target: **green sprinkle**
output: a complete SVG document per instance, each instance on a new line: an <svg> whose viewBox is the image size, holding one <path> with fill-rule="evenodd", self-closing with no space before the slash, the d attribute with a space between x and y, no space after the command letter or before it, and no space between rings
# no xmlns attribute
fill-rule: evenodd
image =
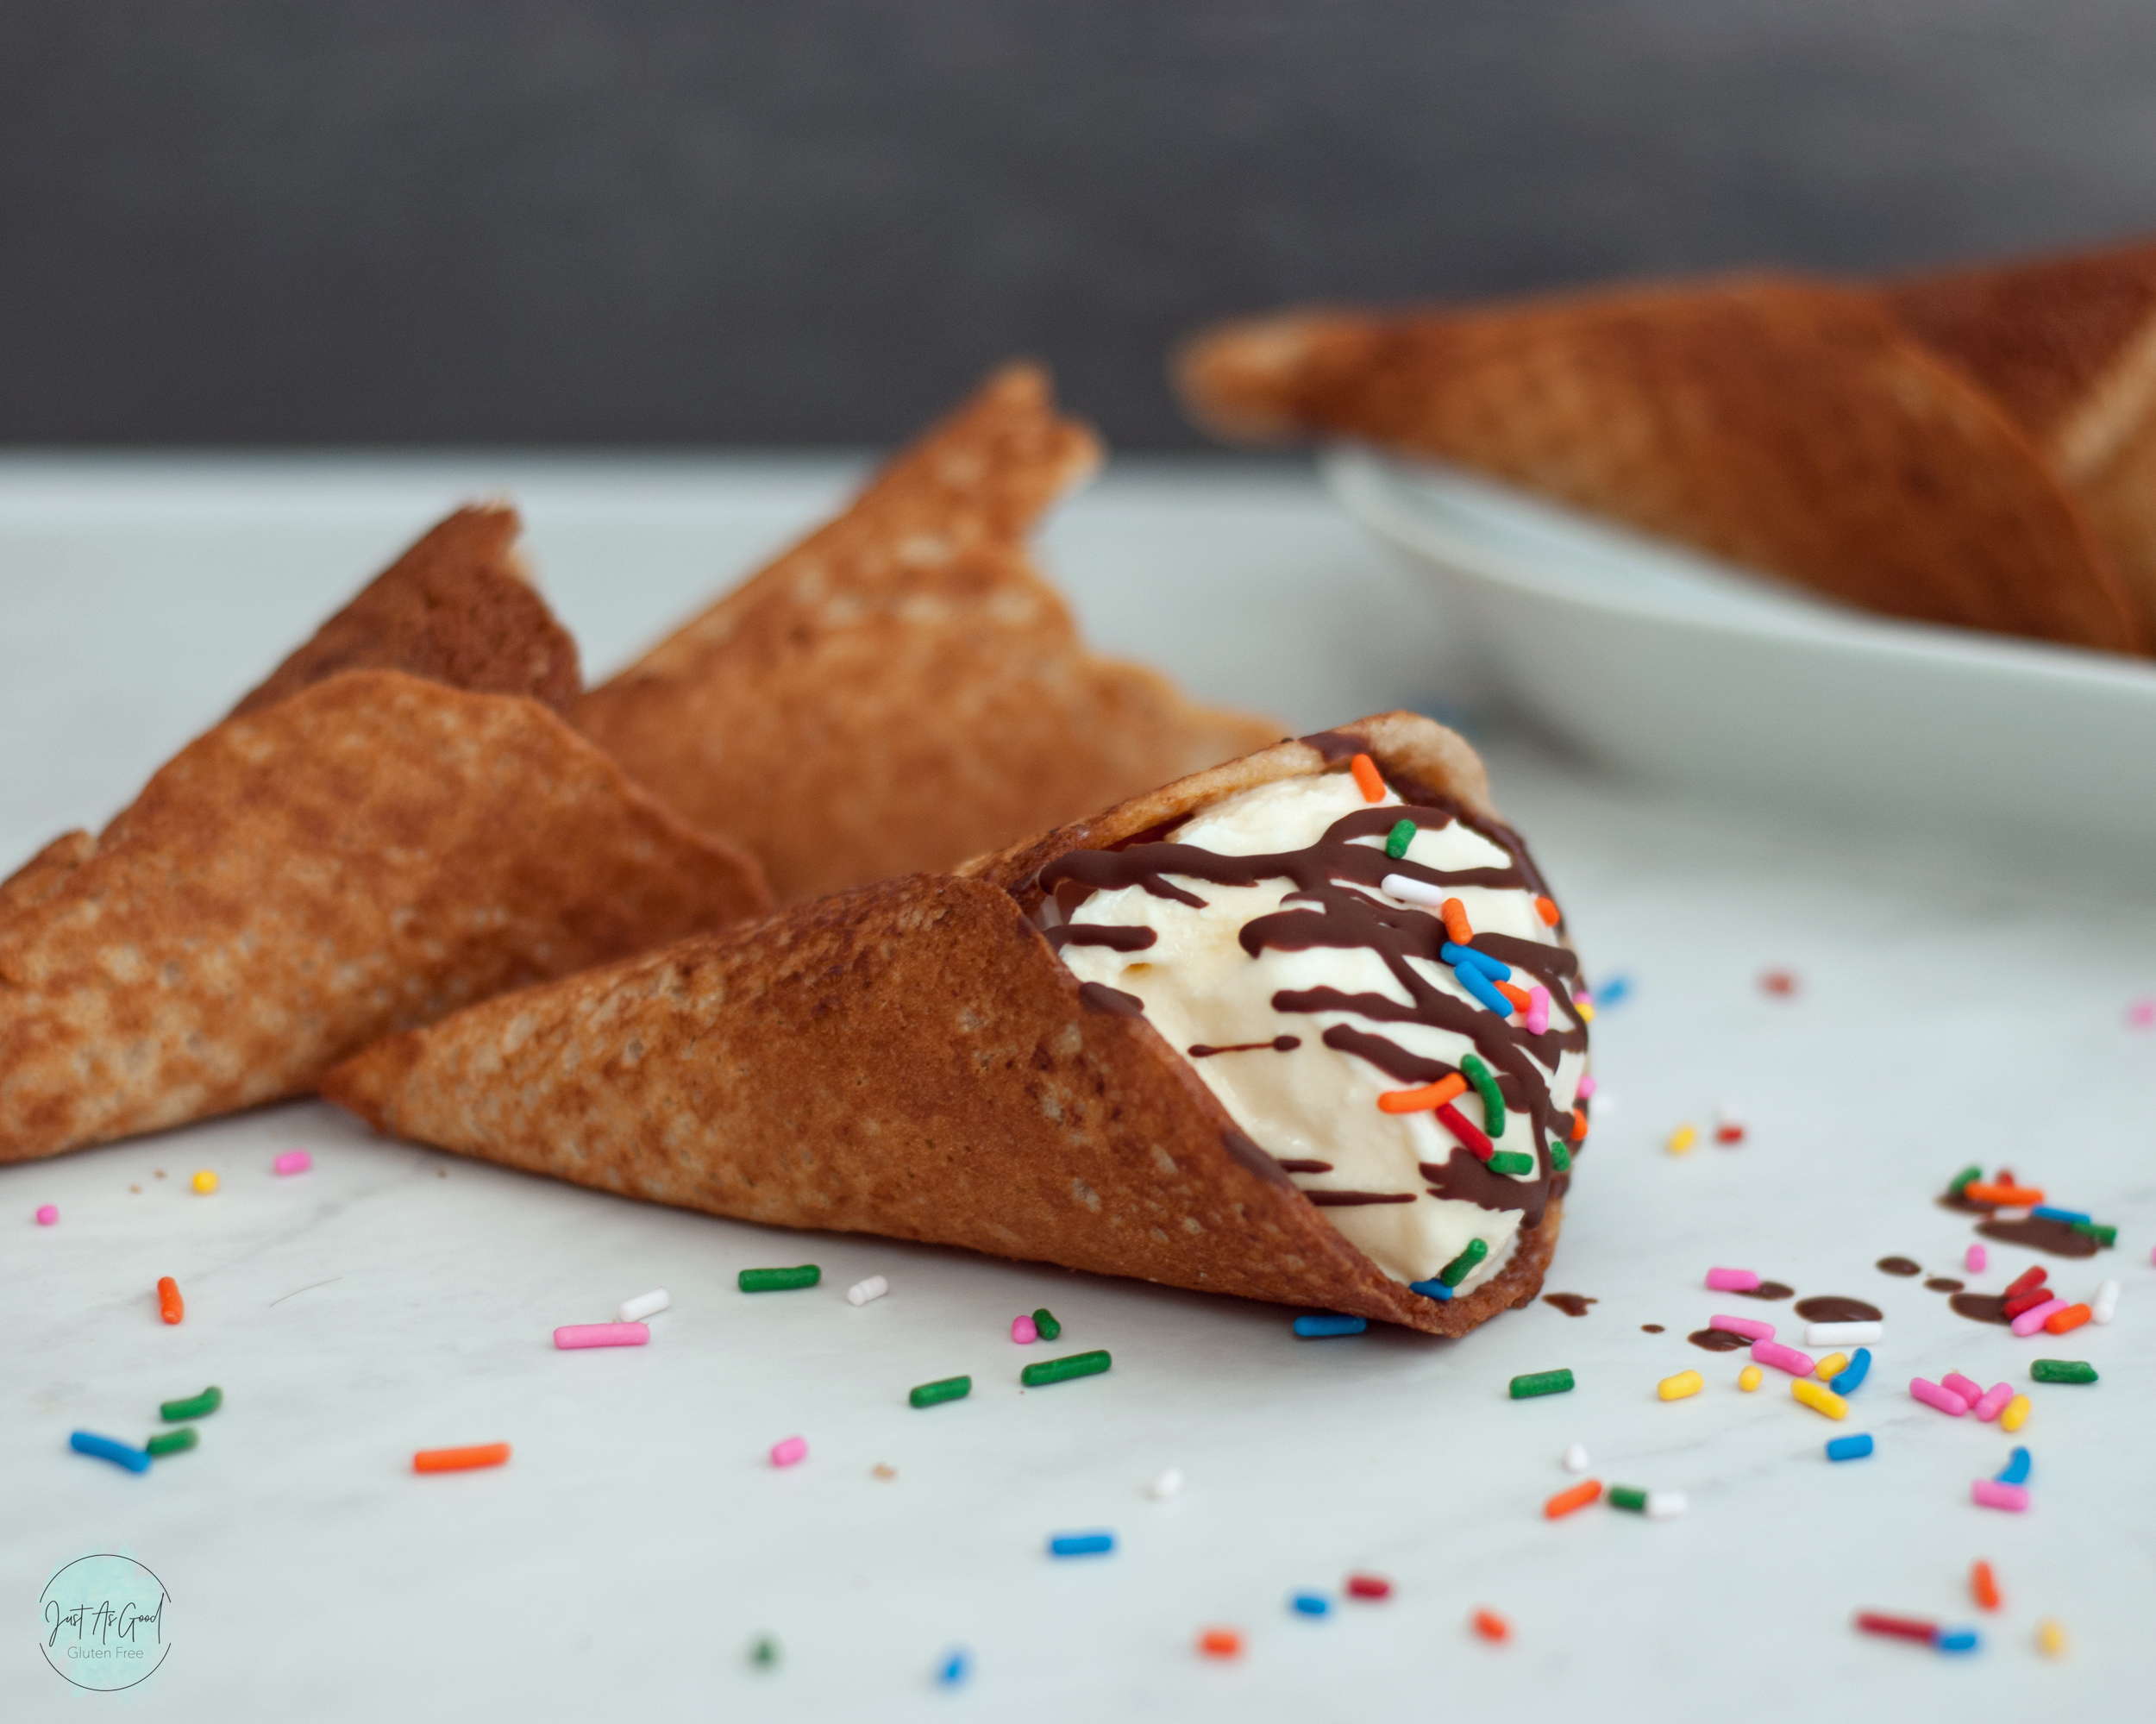
<svg viewBox="0 0 2156 1724"><path fill-rule="evenodd" d="M752 1644L749 1654L750 1662L755 1665L766 1668L776 1667L780 1658L780 1648L774 1636L759 1636Z"/></svg>
<svg viewBox="0 0 2156 1724"><path fill-rule="evenodd" d="M1052 1342L1058 1338L1062 1332L1062 1326L1046 1307L1040 1307L1032 1313L1038 1338Z"/></svg>
<svg viewBox="0 0 2156 1724"><path fill-rule="evenodd" d="M154 1457L162 1457L184 1451L197 1446L199 1433L190 1425L177 1430L159 1433L149 1438L144 1445L147 1452Z"/></svg>
<svg viewBox="0 0 2156 1724"><path fill-rule="evenodd" d="M2031 1364L2031 1376L2036 1382L2071 1384L2086 1384L2098 1382L2098 1375L2093 1366L2084 1361L2039 1358Z"/></svg>
<svg viewBox="0 0 2156 1724"><path fill-rule="evenodd" d="M1412 819L1401 819L1391 830L1384 844L1388 857L1395 860L1403 858L1418 829Z"/></svg>
<svg viewBox="0 0 2156 1724"><path fill-rule="evenodd" d="M1523 1152L1500 1151L1494 1153L1487 1165L1493 1173L1509 1175L1528 1175L1535 1171L1535 1162L1532 1157Z"/></svg>
<svg viewBox="0 0 2156 1724"><path fill-rule="evenodd" d="M1982 1177L1982 1169L1980 1166L1972 1165L1965 1169L1955 1176L1948 1187L1948 1194L1958 1198L1963 1195L1966 1187Z"/></svg>
<svg viewBox="0 0 2156 1724"><path fill-rule="evenodd" d="M1606 1494L1608 1503L1614 1508L1643 1514L1646 1506L1647 1492L1644 1489L1632 1487L1611 1486Z"/></svg>
<svg viewBox="0 0 2156 1724"><path fill-rule="evenodd" d="M222 1406L222 1389L212 1385L196 1396L166 1401L160 1405L160 1417L168 1422L178 1422L204 1417L215 1412Z"/></svg>
<svg viewBox="0 0 2156 1724"><path fill-rule="evenodd" d="M2101 1246L2109 1249L2115 1246L2117 1230L2115 1226L2078 1221L2069 1224L2074 1232L2096 1238Z"/></svg>
<svg viewBox="0 0 2156 1724"><path fill-rule="evenodd" d="M1559 1139L1554 1138L1549 1142L1548 1151L1553 1169L1558 1173L1569 1172L1571 1167L1571 1157L1569 1148Z"/></svg>
<svg viewBox="0 0 2156 1724"><path fill-rule="evenodd" d="M1469 1053L1463 1059L1459 1069L1476 1090L1482 1102L1485 1132L1493 1138L1501 1136L1505 1126L1506 1109L1495 1080L1489 1067L1476 1055Z"/></svg>
<svg viewBox="0 0 2156 1724"><path fill-rule="evenodd" d="M1028 1387L1040 1386L1105 1372L1111 1368L1112 1359L1109 1351L1100 1350L1028 1365L1021 1371L1021 1382Z"/></svg>
<svg viewBox="0 0 2156 1724"><path fill-rule="evenodd" d="M909 1397L911 1406L919 1408L964 1398L969 1395L972 1384L970 1376L960 1376L921 1384L912 1389Z"/></svg>
<svg viewBox="0 0 2156 1724"><path fill-rule="evenodd" d="M1510 1398L1523 1399L1571 1391L1575 1387L1574 1374L1569 1368L1521 1375L1510 1379Z"/></svg>
<svg viewBox="0 0 2156 1724"><path fill-rule="evenodd" d="M793 1289L814 1286L820 1282L820 1266L811 1264L798 1267L744 1269L738 1273L739 1289L745 1293Z"/></svg>
<svg viewBox="0 0 2156 1724"><path fill-rule="evenodd" d="M1441 1269L1436 1278L1449 1287L1457 1287L1488 1254L1489 1248L1486 1242L1478 1238L1471 1240L1464 1250Z"/></svg>

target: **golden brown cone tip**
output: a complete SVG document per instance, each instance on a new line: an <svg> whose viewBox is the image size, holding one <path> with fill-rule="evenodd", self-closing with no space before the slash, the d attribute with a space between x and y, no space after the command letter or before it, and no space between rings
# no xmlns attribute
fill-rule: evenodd
<svg viewBox="0 0 2156 1724"><path fill-rule="evenodd" d="M1890 614L2114 650L2139 650L2145 638L2121 577L2084 512L2021 428L1981 390L1908 338L1871 295L1828 285L1762 275L1689 286L1609 290L1490 308L1332 319L1286 364L1282 340L1269 337L1265 367L1238 373L1247 393L1261 376L1269 411L1308 433L1344 436L1457 463L1858 606ZM1225 332L1194 377L1206 412L1203 379L1232 370L1234 335ZM1230 415L1253 411L1238 396Z"/></svg>
<svg viewBox="0 0 2156 1724"><path fill-rule="evenodd" d="M247 716L341 672L360 669L394 669L477 693L527 695L557 711L566 711L582 688L576 645L536 592L517 542L523 528L516 511L505 503L461 508L429 530L237 705L230 717Z"/></svg>
<svg viewBox="0 0 2156 1724"><path fill-rule="evenodd" d="M599 1188L768 1225L884 1234L1201 1290L1355 1313L1453 1335L1538 1293L1561 1221L1556 1198L1498 1278L1447 1305L1408 1292L1363 1256L1234 1125L1189 1063L1144 1019L1090 1009L1019 901L1044 856L1126 837L1254 785L1326 770L1352 738L1403 792L1488 809L1481 765L1465 743L1426 718L1394 713L1212 768L947 875L911 875L857 888L750 925L488 1003L371 1048L330 1075L322 1093L385 1132Z"/></svg>
<svg viewBox="0 0 2156 1724"><path fill-rule="evenodd" d="M1099 442L1085 427L1056 413L1046 372L1022 363L1005 367L876 474L845 511L576 704L573 722L693 824L724 833L761 858L780 901L793 901L888 875L938 868L1270 741L1281 728L1269 721L1194 705L1156 672L1088 654L1066 604L1030 561L1025 538L1047 507L1099 464Z"/></svg>
<svg viewBox="0 0 2156 1724"><path fill-rule="evenodd" d="M99 838L71 833L0 887L0 1163L176 1125L308 1091L330 1066L370 1042L489 997L763 912L770 900L754 859L687 827L542 705L523 698L464 693L397 671L347 672L210 731L173 757Z"/></svg>

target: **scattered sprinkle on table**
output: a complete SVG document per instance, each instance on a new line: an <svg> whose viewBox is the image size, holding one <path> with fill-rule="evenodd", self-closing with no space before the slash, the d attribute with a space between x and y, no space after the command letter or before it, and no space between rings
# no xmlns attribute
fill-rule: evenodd
<svg viewBox="0 0 2156 1724"><path fill-rule="evenodd" d="M746 1294L803 1288L816 1286L820 1281L820 1266L811 1264L790 1268L771 1268L744 1269L739 1272L737 1279L739 1289Z"/></svg>
<svg viewBox="0 0 2156 1724"><path fill-rule="evenodd" d="M1758 981L1763 991L1771 995L1779 997L1791 997L1796 993L1799 986L1796 977L1792 972L1783 969L1771 969L1763 973Z"/></svg>
<svg viewBox="0 0 2156 1724"><path fill-rule="evenodd" d="M156 1285L161 1319L166 1325L178 1325L183 1320L185 1313L184 1300L173 1277L167 1276L160 1278Z"/></svg>
<svg viewBox="0 0 2156 1724"><path fill-rule="evenodd" d="M1347 1596L1365 1601L1381 1601L1389 1598L1392 1589L1392 1583L1384 1577L1367 1573L1350 1573L1345 1581L1344 1589Z"/></svg>
<svg viewBox="0 0 2156 1724"><path fill-rule="evenodd" d="M1660 1380L1658 1385L1658 1395L1662 1401L1670 1401L1697 1395L1705 1386L1703 1376L1695 1370L1688 1370Z"/></svg>
<svg viewBox="0 0 2156 1724"><path fill-rule="evenodd" d="M1061 1338L1063 1325L1045 1307L1039 1307L1031 1314L1039 1339L1052 1342Z"/></svg>
<svg viewBox="0 0 2156 1724"><path fill-rule="evenodd" d="M881 1480L887 1480L894 1478L898 1476L895 1469L884 1463L878 1463L871 1470L872 1476Z"/></svg>
<svg viewBox="0 0 2156 1724"><path fill-rule="evenodd" d="M1516 1376L1509 1381L1509 1395L1514 1400L1533 1398L1571 1391L1576 1386L1574 1373L1569 1367Z"/></svg>
<svg viewBox="0 0 2156 1724"><path fill-rule="evenodd" d="M1147 1487L1147 1494L1156 1501L1165 1501L1179 1494L1184 1485L1184 1475L1180 1468L1171 1466L1163 1470Z"/></svg>
<svg viewBox="0 0 2156 1724"><path fill-rule="evenodd" d="M1508 1639L1511 1632L1509 1625L1504 1617L1485 1608L1477 1609L1470 1619L1473 1630L1479 1637L1494 1643L1502 1643Z"/></svg>
<svg viewBox="0 0 2156 1724"><path fill-rule="evenodd" d="M1969 1404L1964 1398L1943 1386L1917 1376L1910 1381L1909 1392L1913 1398L1952 1417L1962 1417L1969 1409Z"/></svg>
<svg viewBox="0 0 2156 1724"><path fill-rule="evenodd" d="M554 1344L559 1350L566 1350L646 1345L649 1340L649 1326L641 1322L626 1321L615 1323L562 1326L553 1331Z"/></svg>
<svg viewBox="0 0 2156 1724"><path fill-rule="evenodd" d="M774 1467L785 1468L793 1466L807 1458L808 1446L805 1436L794 1435L776 1442L769 1451L769 1458Z"/></svg>
<svg viewBox="0 0 2156 1724"><path fill-rule="evenodd" d="M1757 1364L1747 1364L1739 1371L1738 1383L1741 1390L1747 1393L1756 1391L1763 1381L1763 1372Z"/></svg>
<svg viewBox="0 0 2156 1724"><path fill-rule="evenodd" d="M918 1385L910 1391L909 1403L917 1409L965 1398L969 1395L972 1385L970 1376L958 1376Z"/></svg>
<svg viewBox="0 0 2156 1724"><path fill-rule="evenodd" d="M47 1227L56 1225L59 1218L57 1207L48 1203L39 1207L34 1213L36 1225Z"/></svg>
<svg viewBox="0 0 2156 1724"><path fill-rule="evenodd" d="M1687 1123L1677 1127L1666 1139L1666 1146L1670 1153L1682 1155L1689 1152L1697 1142L1698 1132L1695 1125Z"/></svg>
<svg viewBox="0 0 2156 1724"><path fill-rule="evenodd" d="M1980 1638L1973 1629L1947 1629L1929 1622L1869 1612L1858 1612L1854 1621L1859 1631L1877 1635L1915 1640L1946 1652L1972 1652L1980 1646Z"/></svg>
<svg viewBox="0 0 2156 1724"><path fill-rule="evenodd" d="M767 1634L756 1638L752 1643L749 1653L749 1661L753 1665L761 1668L775 1667L780 1659L780 1649L775 1639Z"/></svg>
<svg viewBox="0 0 2156 1724"><path fill-rule="evenodd" d="M186 1426L179 1429L154 1434L145 1443L145 1451L154 1458L188 1451L195 1447L199 1440L195 1426Z"/></svg>
<svg viewBox="0 0 2156 1724"><path fill-rule="evenodd" d="M1226 1658L1238 1656L1243 1649L1243 1640L1239 1633L1232 1629L1214 1627L1202 1630L1198 1638L1198 1647L1202 1655L1212 1658Z"/></svg>
<svg viewBox="0 0 2156 1724"><path fill-rule="evenodd" d="M1796 1379L1791 1383L1792 1396L1799 1402L1832 1420L1839 1420L1847 1417L1847 1401L1823 1384L1811 1379Z"/></svg>
<svg viewBox="0 0 2156 1724"><path fill-rule="evenodd" d="M160 1418L167 1422L177 1422L203 1418L216 1412L222 1406L222 1396L221 1388L212 1385L194 1396L167 1401L160 1405Z"/></svg>
<svg viewBox="0 0 2156 1724"><path fill-rule="evenodd" d="M617 1320L623 1324L638 1324L649 1318L670 1308L670 1295L664 1289L655 1289L623 1301L617 1310Z"/></svg>
<svg viewBox="0 0 2156 1724"><path fill-rule="evenodd" d="M1309 1313L1296 1318L1293 1324L1294 1333L1300 1338L1309 1338L1336 1337L1362 1333L1368 1328L1368 1320L1360 1316L1336 1313Z"/></svg>
<svg viewBox="0 0 2156 1724"><path fill-rule="evenodd" d="M2002 1605L2002 1597L1991 1565L1988 1561L1978 1559L1972 1564L1971 1574L1971 1587L1972 1596L1980 1608L1988 1610L1997 1610Z"/></svg>
<svg viewBox="0 0 2156 1724"><path fill-rule="evenodd" d="M2000 1483L1994 1480L1977 1480L1971 1484L1971 1499L1977 1505L2016 1513L2025 1512L2029 1505L2029 1492L2023 1487Z"/></svg>
<svg viewBox="0 0 2156 1724"><path fill-rule="evenodd" d="M1750 1269L1715 1267L1706 1272L1705 1285L1708 1289L1717 1291L1747 1292L1756 1289L1760 1285L1761 1278L1758 1273Z"/></svg>
<svg viewBox="0 0 2156 1724"><path fill-rule="evenodd" d="M1029 1315L1022 1314L1012 1319L1010 1332L1012 1342L1020 1345L1033 1345L1037 1338L1037 1327L1034 1319Z"/></svg>
<svg viewBox="0 0 2156 1724"><path fill-rule="evenodd" d="M212 1194L217 1190L219 1182L217 1175L214 1171L204 1169L197 1171L192 1177L191 1183L193 1190L199 1194Z"/></svg>
<svg viewBox="0 0 2156 1724"><path fill-rule="evenodd" d="M1021 1372L1021 1381L1027 1387L1042 1386L1106 1372L1112 1367L1112 1355L1104 1349L1026 1365Z"/></svg>
<svg viewBox="0 0 2156 1724"><path fill-rule="evenodd" d="M2031 1362L2030 1373L2032 1379L2038 1382L2061 1384L2093 1384L2100 1379L2093 1365L2084 1361L2040 1358Z"/></svg>
<svg viewBox="0 0 2156 1724"><path fill-rule="evenodd" d="M311 1154L304 1149L291 1149L279 1154L273 1162L273 1171L276 1175L287 1176L308 1171L313 1165Z"/></svg>
<svg viewBox="0 0 2156 1724"><path fill-rule="evenodd" d="M1329 1613L1331 1607L1330 1600L1322 1594L1307 1591L1300 1591L1290 1595L1289 1608L1296 1614L1314 1617L1324 1616Z"/></svg>
<svg viewBox="0 0 2156 1724"><path fill-rule="evenodd" d="M1709 1317L1709 1326L1757 1341L1772 1341L1777 1330L1774 1324L1759 1320L1726 1313L1718 1313Z"/></svg>
<svg viewBox="0 0 2156 1724"><path fill-rule="evenodd" d="M2074 1303L2053 1313L2046 1320L2043 1326L2051 1334L2064 1334L2090 1321L2093 1314L2090 1307L2085 1303Z"/></svg>
<svg viewBox="0 0 2156 1724"><path fill-rule="evenodd" d="M1988 1251L1983 1244L1971 1243L1965 1252L1965 1271L1971 1276L1984 1273L1988 1264Z"/></svg>
<svg viewBox="0 0 2156 1724"><path fill-rule="evenodd" d="M1829 1383L1849 1368L1851 1362L1850 1356L1838 1351L1819 1361L1814 1371L1816 1377Z"/></svg>
<svg viewBox="0 0 2156 1724"><path fill-rule="evenodd" d="M1828 1440L1824 1447L1829 1462L1843 1462L1870 1457L1874 1451L1874 1438L1869 1433L1857 1433Z"/></svg>
<svg viewBox="0 0 2156 1724"><path fill-rule="evenodd" d="M1810 1357L1795 1349L1771 1341L1761 1340L1754 1343L1750 1356L1755 1363L1783 1370L1795 1376L1809 1377L1814 1370L1815 1363Z"/></svg>
<svg viewBox="0 0 2156 1724"><path fill-rule="evenodd" d="M1829 1386L1839 1395L1846 1397L1865 1381L1872 1361L1872 1356L1868 1348L1859 1347L1853 1355L1847 1367L1830 1381Z"/></svg>
<svg viewBox="0 0 2156 1724"><path fill-rule="evenodd" d="M1855 1321L1810 1323L1806 1326L1805 1338L1807 1345L1828 1347L1878 1343L1883 1338L1883 1325L1881 1321Z"/></svg>
<svg viewBox="0 0 2156 1724"><path fill-rule="evenodd" d="M2109 1325L2115 1318L2122 1293L2122 1283L2114 1278L2101 1282L2092 1303L2092 1319L2099 1326Z"/></svg>
<svg viewBox="0 0 2156 1724"><path fill-rule="evenodd" d="M1602 1488L1599 1481L1589 1479L1550 1496L1544 1504L1545 1518L1551 1520L1563 1518L1595 1501L1601 1494Z"/></svg>
<svg viewBox="0 0 2156 1724"><path fill-rule="evenodd" d="M2033 1404L2026 1395L2015 1394L2009 1401L2000 1415L1998 1422L2002 1430L2010 1433L2018 1431L2026 1421L2033 1409Z"/></svg>
<svg viewBox="0 0 2156 1724"><path fill-rule="evenodd" d="M971 1672L971 1657L968 1652L962 1648L951 1650L937 1670L937 1680L942 1685L954 1687L965 1682Z"/></svg>
<svg viewBox="0 0 2156 1724"><path fill-rule="evenodd" d="M1052 1535L1048 1541L1048 1550L1051 1557L1061 1558L1109 1554L1115 1549L1116 1540L1112 1532L1100 1531L1088 1533Z"/></svg>
<svg viewBox="0 0 2156 1724"><path fill-rule="evenodd" d="M504 1464L511 1458L511 1447L506 1441L484 1445L415 1452L412 1463L414 1471L429 1474L494 1467Z"/></svg>
<svg viewBox="0 0 2156 1724"><path fill-rule="evenodd" d="M1973 1416L1982 1422L1990 1422L1999 1418L2005 1408L2015 1396L2011 1383L2002 1382L1983 1394L1971 1409Z"/></svg>
<svg viewBox="0 0 2156 1724"><path fill-rule="evenodd" d="M849 1303L856 1307L861 1307L883 1297L889 1292L889 1283L885 1276L880 1275L868 1277L849 1288L846 1295Z"/></svg>
<svg viewBox="0 0 2156 1724"><path fill-rule="evenodd" d="M2067 1638L2062 1625L2053 1619L2044 1619L2038 1624L2035 1638L2037 1648L2043 1656L2054 1658L2064 1656L2067 1649Z"/></svg>
<svg viewBox="0 0 2156 1724"><path fill-rule="evenodd" d="M146 1471L151 1464L152 1456L147 1450L134 1448L116 1439L85 1431L75 1431L70 1437L70 1446L76 1452L110 1462L138 1474Z"/></svg>
<svg viewBox="0 0 2156 1724"><path fill-rule="evenodd" d="M1561 1464L1567 1472L1578 1474L1586 1472L1589 1464L1589 1452L1583 1443L1574 1441L1567 1445L1561 1457Z"/></svg>

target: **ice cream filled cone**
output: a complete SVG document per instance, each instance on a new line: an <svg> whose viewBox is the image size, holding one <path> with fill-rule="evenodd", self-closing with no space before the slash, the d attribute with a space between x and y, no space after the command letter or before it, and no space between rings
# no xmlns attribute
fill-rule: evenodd
<svg viewBox="0 0 2156 1724"><path fill-rule="evenodd" d="M1457 736L1425 718L1396 712L1273 748L1195 774L947 874L901 876L483 1005L373 1047L330 1074L322 1093L389 1133L599 1188L775 1226L871 1232L1458 1333L1539 1291L1586 1125L1586 1014L1562 918L1519 838L1492 813L1481 762Z"/></svg>

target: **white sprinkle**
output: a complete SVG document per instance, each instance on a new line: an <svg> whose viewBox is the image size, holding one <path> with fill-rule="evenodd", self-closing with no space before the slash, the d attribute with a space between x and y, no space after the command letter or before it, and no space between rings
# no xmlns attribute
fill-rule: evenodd
<svg viewBox="0 0 2156 1724"><path fill-rule="evenodd" d="M1589 1470L1589 1458L1584 1445L1576 1440L1567 1445L1562 1456L1562 1465L1568 1473L1581 1474Z"/></svg>
<svg viewBox="0 0 2156 1724"><path fill-rule="evenodd" d="M1686 1512L1687 1502L1683 1494L1675 1491L1650 1491L1646 1496L1645 1514L1650 1520L1667 1520L1679 1517Z"/></svg>
<svg viewBox="0 0 2156 1724"><path fill-rule="evenodd" d="M617 1320L624 1323L639 1322L655 1313L667 1310L670 1306L670 1296L665 1289L657 1289L624 1301L618 1309Z"/></svg>
<svg viewBox="0 0 2156 1724"><path fill-rule="evenodd" d="M1432 907L1440 907L1446 898L1453 894L1445 889L1396 874L1384 875L1381 882L1381 890L1405 902Z"/></svg>
<svg viewBox="0 0 2156 1724"><path fill-rule="evenodd" d="M1883 1325L1879 1321L1808 1323L1804 1332L1807 1345L1826 1346L1877 1343L1883 1338Z"/></svg>
<svg viewBox="0 0 2156 1724"><path fill-rule="evenodd" d="M883 1276L873 1276L849 1288L846 1296L850 1304L859 1307L885 1295L889 1290L888 1282Z"/></svg>
<svg viewBox="0 0 2156 1724"><path fill-rule="evenodd" d="M2032 1210L2028 1207L2002 1207L1992 1211L1989 1219L1996 1221L2020 1221L2030 1219Z"/></svg>
<svg viewBox="0 0 2156 1724"><path fill-rule="evenodd" d="M1184 1476L1181 1469L1169 1466L1158 1474L1147 1488L1147 1494L1155 1500L1165 1501L1180 1493L1184 1483Z"/></svg>
<svg viewBox="0 0 2156 1724"><path fill-rule="evenodd" d="M2122 1291L2122 1283L2112 1278L2101 1283L2092 1302L2092 1320L2098 1325L2109 1325L2115 1317Z"/></svg>

